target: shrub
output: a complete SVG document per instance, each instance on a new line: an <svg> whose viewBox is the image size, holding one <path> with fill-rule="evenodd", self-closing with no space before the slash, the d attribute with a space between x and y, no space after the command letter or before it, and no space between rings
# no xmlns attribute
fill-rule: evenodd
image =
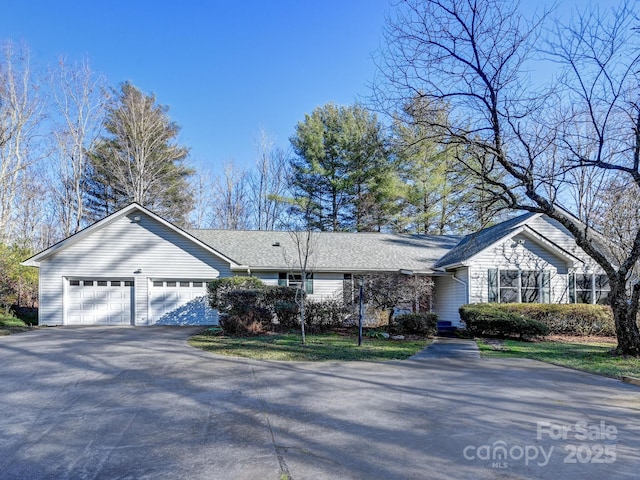
<svg viewBox="0 0 640 480"><path fill-rule="evenodd" d="M409 334L425 336L434 335L437 333L437 317L436 313L424 312L403 314L394 318L389 326L392 334Z"/></svg>
<svg viewBox="0 0 640 480"><path fill-rule="evenodd" d="M305 324L310 333L324 333L334 328L340 327L347 315L347 308L339 299L328 299L330 300L316 301L305 300Z"/></svg>
<svg viewBox="0 0 640 480"><path fill-rule="evenodd" d="M265 326L262 316L260 313L254 310L241 315L227 314L220 317L220 325L225 333L225 334L233 336L253 336L265 334L268 330Z"/></svg>
<svg viewBox="0 0 640 480"><path fill-rule="evenodd" d="M258 289L266 287L261 280L255 277L239 276L234 276L232 277L225 277L213 280L207 284L209 303L212 308L223 311L229 308L228 302L225 301L224 294L232 290L245 289Z"/></svg>
<svg viewBox="0 0 640 480"><path fill-rule="evenodd" d="M218 309L221 316L220 322L225 334L242 336L259 335L274 329L276 322L286 325L292 323L297 314L297 306L295 302L295 290L288 287L274 286L266 286L259 280L252 277L231 277L214 281L209 284L210 303L213 307Z"/></svg>
<svg viewBox="0 0 640 480"><path fill-rule="evenodd" d="M590 335L615 336L615 324L610 306L585 304L537 304L513 303L511 304L500 304L500 308L506 311L524 316L541 322L548 326L551 334Z"/></svg>
<svg viewBox="0 0 640 480"><path fill-rule="evenodd" d="M489 336L508 337L516 335L521 338L525 337L544 336L549 334L549 328L543 323L506 310L501 305L495 304L474 304L470 305L463 305L459 310L461 318L465 323L467 327L467 331L474 336Z"/></svg>

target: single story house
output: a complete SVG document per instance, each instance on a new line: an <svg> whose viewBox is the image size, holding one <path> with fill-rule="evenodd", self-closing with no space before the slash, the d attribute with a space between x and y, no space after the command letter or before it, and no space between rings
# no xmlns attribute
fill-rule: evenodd
<svg viewBox="0 0 640 480"><path fill-rule="evenodd" d="M39 325L94 325L213 324L217 322L217 313L206 305L206 283L215 278L236 275L254 275L268 284L299 284L302 280L292 267L297 251L291 233L281 231L183 230L143 207L134 203L37 254L22 264L39 268ZM373 272L397 272L431 277L434 281L433 308L440 320L459 325L458 307L464 303L498 302L594 303L607 294L608 284L602 271L575 243L570 233L559 223L541 214L528 213L464 237L406 234L319 232L313 234L312 251L305 287L311 299L342 297L344 287L357 275Z"/></svg>

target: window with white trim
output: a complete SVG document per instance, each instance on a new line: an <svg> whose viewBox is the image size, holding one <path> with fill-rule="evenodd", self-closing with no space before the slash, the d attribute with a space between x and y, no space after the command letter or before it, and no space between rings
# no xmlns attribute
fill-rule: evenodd
<svg viewBox="0 0 640 480"><path fill-rule="evenodd" d="M296 274L284 272L279 272L278 285L281 286L287 286L295 288L301 288L302 284L302 278L301 274ZM313 294L313 273L306 273L306 280L304 285L305 289L305 293L309 294Z"/></svg>
<svg viewBox="0 0 640 480"><path fill-rule="evenodd" d="M488 302L497 303L550 303L550 272L546 271L498 269L488 269Z"/></svg>
<svg viewBox="0 0 640 480"><path fill-rule="evenodd" d="M569 275L569 303L576 303L596 304L604 302L609 295L610 291L609 281L607 276L602 274L588 274L574 273Z"/></svg>

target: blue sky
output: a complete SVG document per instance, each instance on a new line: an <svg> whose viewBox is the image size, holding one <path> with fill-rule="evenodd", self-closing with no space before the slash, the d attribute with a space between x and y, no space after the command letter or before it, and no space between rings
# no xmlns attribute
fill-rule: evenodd
<svg viewBox="0 0 640 480"><path fill-rule="evenodd" d="M255 160L255 138L261 127L273 136L278 146L287 147L296 124L315 108L330 101L348 105L367 94L376 69L372 57L380 44L385 16L392 8L390 0L217 0L116 0L112 1L62 0L5 0L0 19L0 40L24 41L31 47L34 64L54 63L60 55L72 61L87 57L94 70L104 75L111 86L128 79L144 91L155 93L159 102L170 106L170 116L182 126L181 142L191 147L192 161L219 174L223 163L233 160L238 166L249 167ZM583 1L564 1L565 8ZM611 0L595 1L602 6L611 5Z"/></svg>
<svg viewBox="0 0 640 480"><path fill-rule="evenodd" d="M192 148L192 160L216 170L226 161L233 160L239 165L248 166L256 159L254 140L261 127L274 136L278 146L287 147L296 123L316 107L331 101L347 105L366 95L375 70L371 56L379 45L385 15L390 9L389 0L337 0L207 1L203 0L157 1L25 1L5 2L0 19L0 40L24 40L31 48L34 64L54 63L61 54L71 60L87 57L94 70L104 75L111 86L128 79L144 91L155 93L159 102L170 106L170 116L182 126L181 141Z"/></svg>

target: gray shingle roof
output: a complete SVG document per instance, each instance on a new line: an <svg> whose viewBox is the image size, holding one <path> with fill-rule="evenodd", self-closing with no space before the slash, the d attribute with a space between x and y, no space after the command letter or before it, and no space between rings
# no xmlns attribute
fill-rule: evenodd
<svg viewBox="0 0 640 480"><path fill-rule="evenodd" d="M314 232L315 252L311 261L311 268L316 271L388 271L409 270L419 272L429 272L435 263L456 245L462 237L402 234L326 232ZM245 231L223 230L188 230L187 232L206 244L242 265L248 265L254 270L281 270L290 268L290 263L284 257L291 258L298 253L290 233L285 231Z"/></svg>
<svg viewBox="0 0 640 480"><path fill-rule="evenodd" d="M460 264L508 235L519 227L529 219L538 214L534 213L527 213L466 236L461 241L434 264L433 268L440 268L448 266Z"/></svg>

